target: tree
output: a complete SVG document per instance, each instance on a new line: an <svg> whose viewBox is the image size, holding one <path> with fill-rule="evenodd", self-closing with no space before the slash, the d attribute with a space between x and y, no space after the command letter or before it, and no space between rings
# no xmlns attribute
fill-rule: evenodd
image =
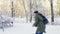
<svg viewBox="0 0 60 34"><path fill-rule="evenodd" d="M51 21L54 22L54 17L53 6L53 0L49 1L51 2Z"/></svg>
<svg viewBox="0 0 60 34"><path fill-rule="evenodd" d="M11 0L11 7L12 5L11 10L12 12L11 13L13 18L14 14L14 10L13 1L15 0Z"/></svg>
<svg viewBox="0 0 60 34"><path fill-rule="evenodd" d="M25 6L24 0L22 0L24 9L25 10L26 18L26 22L28 22L28 14L26 9Z"/></svg>
<svg viewBox="0 0 60 34"><path fill-rule="evenodd" d="M30 1L30 23L32 20L32 4L31 0Z"/></svg>

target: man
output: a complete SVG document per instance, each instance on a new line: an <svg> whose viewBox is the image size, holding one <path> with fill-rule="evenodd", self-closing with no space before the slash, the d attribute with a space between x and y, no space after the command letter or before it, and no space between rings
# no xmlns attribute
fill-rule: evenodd
<svg viewBox="0 0 60 34"><path fill-rule="evenodd" d="M39 15L38 11L33 12L35 13L35 23L32 25L37 27L36 34L43 34L44 31L45 33L45 25L42 20L44 19Z"/></svg>

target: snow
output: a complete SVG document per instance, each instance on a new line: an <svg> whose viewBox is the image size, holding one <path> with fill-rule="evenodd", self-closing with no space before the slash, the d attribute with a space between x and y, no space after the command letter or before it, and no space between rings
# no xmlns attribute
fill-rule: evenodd
<svg viewBox="0 0 60 34"><path fill-rule="evenodd" d="M54 22L51 22L51 18L48 18L49 22L49 24L60 25L60 17L56 18L54 18Z"/></svg>
<svg viewBox="0 0 60 34"><path fill-rule="evenodd" d="M3 34L35 34L37 27L34 27L32 26L34 21L32 23L28 22L27 23L25 18L16 18L14 22L12 27L10 27L4 28L4 33L1 28L0 30L0 33ZM43 34L60 34L60 25L46 25L46 33Z"/></svg>

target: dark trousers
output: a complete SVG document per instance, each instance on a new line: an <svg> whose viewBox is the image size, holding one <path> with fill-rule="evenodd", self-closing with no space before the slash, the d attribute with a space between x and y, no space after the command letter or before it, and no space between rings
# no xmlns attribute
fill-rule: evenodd
<svg viewBox="0 0 60 34"><path fill-rule="evenodd" d="M36 32L36 34L43 34L43 32Z"/></svg>

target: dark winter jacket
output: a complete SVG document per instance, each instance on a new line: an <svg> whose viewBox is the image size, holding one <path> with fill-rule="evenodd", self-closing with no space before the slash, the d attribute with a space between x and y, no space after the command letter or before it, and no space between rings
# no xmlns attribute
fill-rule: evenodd
<svg viewBox="0 0 60 34"><path fill-rule="evenodd" d="M42 21L42 17L38 15L36 15L35 18L35 23L33 23L37 25L37 31L44 32L45 32L45 26Z"/></svg>

